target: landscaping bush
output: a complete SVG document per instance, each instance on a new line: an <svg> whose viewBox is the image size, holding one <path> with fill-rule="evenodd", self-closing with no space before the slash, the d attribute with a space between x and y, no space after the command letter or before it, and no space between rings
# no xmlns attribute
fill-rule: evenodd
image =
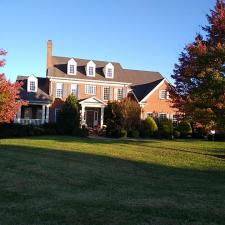
<svg viewBox="0 0 225 225"><path fill-rule="evenodd" d="M134 129L135 130L129 130L127 134L128 137L137 138L140 136L140 132L138 130Z"/></svg>
<svg viewBox="0 0 225 225"><path fill-rule="evenodd" d="M74 131L75 130L79 128L80 124L80 116L79 112L78 103L76 96L72 95L69 95L63 105L60 118L59 119L59 127L62 133L71 135Z"/></svg>
<svg viewBox="0 0 225 225"><path fill-rule="evenodd" d="M142 137L147 138L152 137L156 135L158 130L158 127L154 119L150 116L149 115L146 119L141 122L140 131L141 138Z"/></svg>
<svg viewBox="0 0 225 225"><path fill-rule="evenodd" d="M171 120L167 118L162 118L164 119L160 119L159 126L158 125L159 129L159 133L161 137L167 138L171 138L173 133L173 124Z"/></svg>
<svg viewBox="0 0 225 225"><path fill-rule="evenodd" d="M181 137L185 137L192 134L192 129L191 124L187 121L181 121L178 125L178 129L180 133Z"/></svg>
<svg viewBox="0 0 225 225"><path fill-rule="evenodd" d="M136 129L139 127L140 123L140 119L141 109L138 103L135 101L129 98L125 98L120 101L117 101L109 102L106 108L105 107L104 120L104 124L107 126L106 131L106 135L110 137L120 137L128 135L126 134L128 133L124 131Z"/></svg>
<svg viewBox="0 0 225 225"><path fill-rule="evenodd" d="M77 128L73 130L72 134L76 136L83 137L88 137L89 136L89 132L88 128L87 128L84 126L81 127L83 128Z"/></svg>
<svg viewBox="0 0 225 225"><path fill-rule="evenodd" d="M174 138L180 138L180 134L181 136L180 131L176 130L175 130L174 129L173 134Z"/></svg>

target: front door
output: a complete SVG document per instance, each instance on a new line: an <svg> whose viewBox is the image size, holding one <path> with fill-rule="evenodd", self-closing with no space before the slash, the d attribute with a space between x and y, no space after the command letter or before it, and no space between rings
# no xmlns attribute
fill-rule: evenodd
<svg viewBox="0 0 225 225"><path fill-rule="evenodd" d="M94 125L94 111L92 110L87 110L86 113L86 123L88 127L93 127Z"/></svg>

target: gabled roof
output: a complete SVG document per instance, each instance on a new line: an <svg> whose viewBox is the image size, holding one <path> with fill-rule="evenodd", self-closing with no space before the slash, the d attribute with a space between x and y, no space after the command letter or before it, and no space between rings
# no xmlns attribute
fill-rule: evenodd
<svg viewBox="0 0 225 225"><path fill-rule="evenodd" d="M132 83L131 87L133 91L134 95L135 95L139 102L153 90L164 78L163 77L160 73L156 72L146 71L134 70L124 69L126 76L128 82Z"/></svg>
<svg viewBox="0 0 225 225"><path fill-rule="evenodd" d="M49 92L49 82L48 78L36 77L38 80L38 85L37 92L28 92L27 89L27 80L29 76L17 76L17 81L21 81L23 82L23 86L21 88L20 92L20 96L22 99L27 101L31 103L44 103L46 104L51 102L51 98L48 94Z"/></svg>
<svg viewBox="0 0 225 225"><path fill-rule="evenodd" d="M106 81L111 81L129 83L126 81L126 77L124 72L123 69L120 64L115 62L110 62L113 64L114 68L114 78L106 78L104 74L103 69L109 62L105 61L101 61L84 59L74 58L74 59L77 63L77 74L75 75L68 75L67 72L67 62L72 58L64 57L53 56L52 59L53 63L53 67L47 69L47 76L50 77L68 78L87 79L95 81L97 80ZM95 77L87 77L86 74L85 68L88 62L89 62L92 61L96 64L96 72Z"/></svg>

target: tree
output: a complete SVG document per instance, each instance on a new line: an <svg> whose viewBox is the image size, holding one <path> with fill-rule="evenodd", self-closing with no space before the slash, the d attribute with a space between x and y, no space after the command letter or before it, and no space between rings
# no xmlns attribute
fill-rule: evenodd
<svg viewBox="0 0 225 225"><path fill-rule="evenodd" d="M171 120L167 118L164 118L160 119L158 127L159 129L159 134L163 137L170 138L172 136L173 132L173 124Z"/></svg>
<svg viewBox="0 0 225 225"><path fill-rule="evenodd" d="M21 100L19 94L22 83L13 83L9 81L5 78L4 74L0 74L0 123L9 123L15 116L19 109L22 105L26 105L26 102ZM0 67L2 67L6 64L4 59L0 59ZM5 50L0 49L0 56L5 56L6 54Z"/></svg>
<svg viewBox="0 0 225 225"><path fill-rule="evenodd" d="M211 14L207 16L209 24L202 28L205 33L204 37L199 34L196 37L194 42L186 46L179 58L179 63L175 65L175 68L172 77L175 81L175 85L169 89L170 95L174 107L178 109L186 117L190 119L191 118L193 122L202 124L206 129L210 129L213 127L225 127L225 5L224 0L217 0L216 5L214 10L211 10Z"/></svg>
<svg viewBox="0 0 225 225"><path fill-rule="evenodd" d="M191 135L192 133L192 128L190 122L184 120L182 121L178 124L178 130L180 133L182 137L186 137L187 135Z"/></svg>
<svg viewBox="0 0 225 225"><path fill-rule="evenodd" d="M107 135L112 136L118 136L116 135L112 135L112 133L119 131L119 130L124 129L127 131L134 129L137 129L140 124L140 121L141 109L139 105L135 100L129 98L125 98L120 101L115 101L109 102L106 108L105 109L105 116L104 120L106 125L107 125Z"/></svg>
<svg viewBox="0 0 225 225"><path fill-rule="evenodd" d="M151 137L158 131L158 127L154 119L150 116L149 116L144 120L142 121L141 126L141 136L144 137Z"/></svg>
<svg viewBox="0 0 225 225"><path fill-rule="evenodd" d="M72 95L69 95L63 105L61 113L59 120L60 129L64 132L62 133L70 134L74 133L79 128L80 124L80 115L79 111L78 102L76 96Z"/></svg>

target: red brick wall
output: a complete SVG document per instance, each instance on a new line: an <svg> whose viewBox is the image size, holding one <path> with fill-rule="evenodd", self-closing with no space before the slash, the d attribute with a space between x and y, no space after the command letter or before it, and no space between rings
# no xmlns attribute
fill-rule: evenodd
<svg viewBox="0 0 225 225"><path fill-rule="evenodd" d="M146 101L146 103L143 109L142 116L145 117L148 112L157 113L155 114L164 113L169 114L170 116L176 113L176 109L172 108L172 106L169 99L160 99L160 91L162 90L166 90L168 86L168 83L165 81L162 85L151 94Z"/></svg>

